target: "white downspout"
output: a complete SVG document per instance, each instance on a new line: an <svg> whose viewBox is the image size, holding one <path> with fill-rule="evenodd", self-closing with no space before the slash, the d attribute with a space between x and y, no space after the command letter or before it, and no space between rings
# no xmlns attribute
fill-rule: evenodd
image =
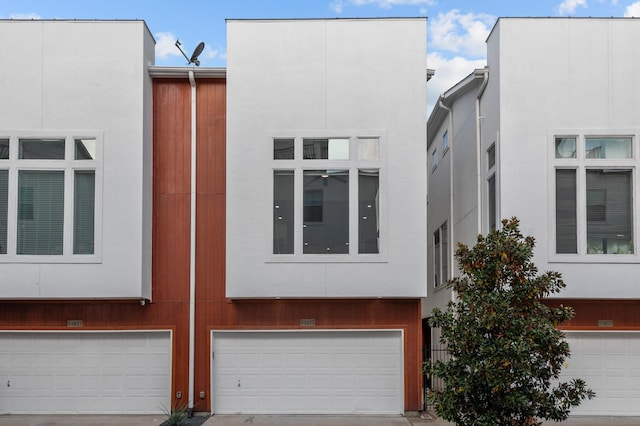
<svg viewBox="0 0 640 426"><path fill-rule="evenodd" d="M193 414L194 404L195 376L194 366L195 362L195 299L196 245L196 114L197 110L196 101L196 83L193 69L189 71L189 79L191 87L191 172L190 195L190 251L189 316L189 341L188 402L188 413L190 418Z"/></svg>
<svg viewBox="0 0 640 426"><path fill-rule="evenodd" d="M477 203L477 233L482 234L482 183L481 179L482 175L481 170L482 165L481 136L482 117L480 107L480 100L487 85L488 81L489 72L488 68L480 70L476 70L476 76L482 74L483 80L477 94L475 102L476 122L476 165Z"/></svg>
<svg viewBox="0 0 640 426"><path fill-rule="evenodd" d="M449 122L448 132L449 142L449 201L448 238L448 259L450 275L452 278L454 274L455 261L454 257L455 250L454 235L454 226L453 222L454 214L454 174L453 170L454 166L453 156L454 152L453 113L451 109L444 104L442 95L439 100L439 106L448 112ZM452 293L452 300L455 300L456 296Z"/></svg>

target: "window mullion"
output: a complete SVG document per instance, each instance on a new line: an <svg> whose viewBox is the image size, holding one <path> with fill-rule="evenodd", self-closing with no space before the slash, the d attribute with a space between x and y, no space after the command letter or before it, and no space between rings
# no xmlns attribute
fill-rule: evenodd
<svg viewBox="0 0 640 426"><path fill-rule="evenodd" d="M354 167L350 167L349 172L349 250L349 254L354 255L358 254L358 234L359 230L358 217L359 212L358 205L358 169Z"/></svg>
<svg viewBox="0 0 640 426"><path fill-rule="evenodd" d="M303 171L301 167L296 167L294 171L294 254L297 256L301 256L303 252L303 195L304 190L303 183Z"/></svg>
<svg viewBox="0 0 640 426"><path fill-rule="evenodd" d="M576 190L578 195L578 206L579 213L576 218L577 219L578 237L578 255L585 255L587 252L587 231L586 184L586 168L584 165L580 165L577 169L577 186Z"/></svg>
<svg viewBox="0 0 640 426"><path fill-rule="evenodd" d="M71 163L68 159L64 165L64 212L63 221L64 225L63 242L63 256L67 257L73 255L73 231L74 209L74 170ZM66 159L73 158L73 151L70 151L70 146L73 144L67 140L66 155Z"/></svg>

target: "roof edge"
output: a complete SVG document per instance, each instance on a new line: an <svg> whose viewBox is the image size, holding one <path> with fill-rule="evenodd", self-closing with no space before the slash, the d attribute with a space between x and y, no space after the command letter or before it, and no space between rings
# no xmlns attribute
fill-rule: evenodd
<svg viewBox="0 0 640 426"><path fill-rule="evenodd" d="M190 67L184 66L180 67L158 66L149 66L148 69L149 75L153 78L188 78L190 70L194 72L195 77L204 78L226 78L226 68L218 67L220 68L206 67L202 68L196 67Z"/></svg>

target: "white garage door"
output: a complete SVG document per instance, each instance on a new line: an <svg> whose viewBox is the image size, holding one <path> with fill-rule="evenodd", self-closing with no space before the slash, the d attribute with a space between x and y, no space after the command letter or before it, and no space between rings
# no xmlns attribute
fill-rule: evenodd
<svg viewBox="0 0 640 426"><path fill-rule="evenodd" d="M580 378L584 379L589 387L597 393L596 398L585 401L577 408L572 410L572 414L589 415L640 415L640 332L609 332L567 332L567 340L570 344L571 356L567 361L567 367L563 373L563 379Z"/></svg>
<svg viewBox="0 0 640 426"><path fill-rule="evenodd" d="M160 413L164 407L169 407L171 379L171 336L169 331L157 332L0 332L0 414L69 413Z"/></svg>
<svg viewBox="0 0 640 426"><path fill-rule="evenodd" d="M214 332L212 338L214 358L212 372L213 411L217 413L308 414L378 413L393 414L403 413L403 366L402 333L397 330L383 331L252 332Z"/></svg>

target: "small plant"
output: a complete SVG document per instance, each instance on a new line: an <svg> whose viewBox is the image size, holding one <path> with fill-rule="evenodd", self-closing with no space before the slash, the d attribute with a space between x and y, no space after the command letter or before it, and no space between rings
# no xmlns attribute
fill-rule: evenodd
<svg viewBox="0 0 640 426"><path fill-rule="evenodd" d="M187 418L189 413L188 402L180 402L176 401L173 405L173 409L169 409L163 406L163 411L167 418L163 425L168 426L177 426L181 425L183 421Z"/></svg>

